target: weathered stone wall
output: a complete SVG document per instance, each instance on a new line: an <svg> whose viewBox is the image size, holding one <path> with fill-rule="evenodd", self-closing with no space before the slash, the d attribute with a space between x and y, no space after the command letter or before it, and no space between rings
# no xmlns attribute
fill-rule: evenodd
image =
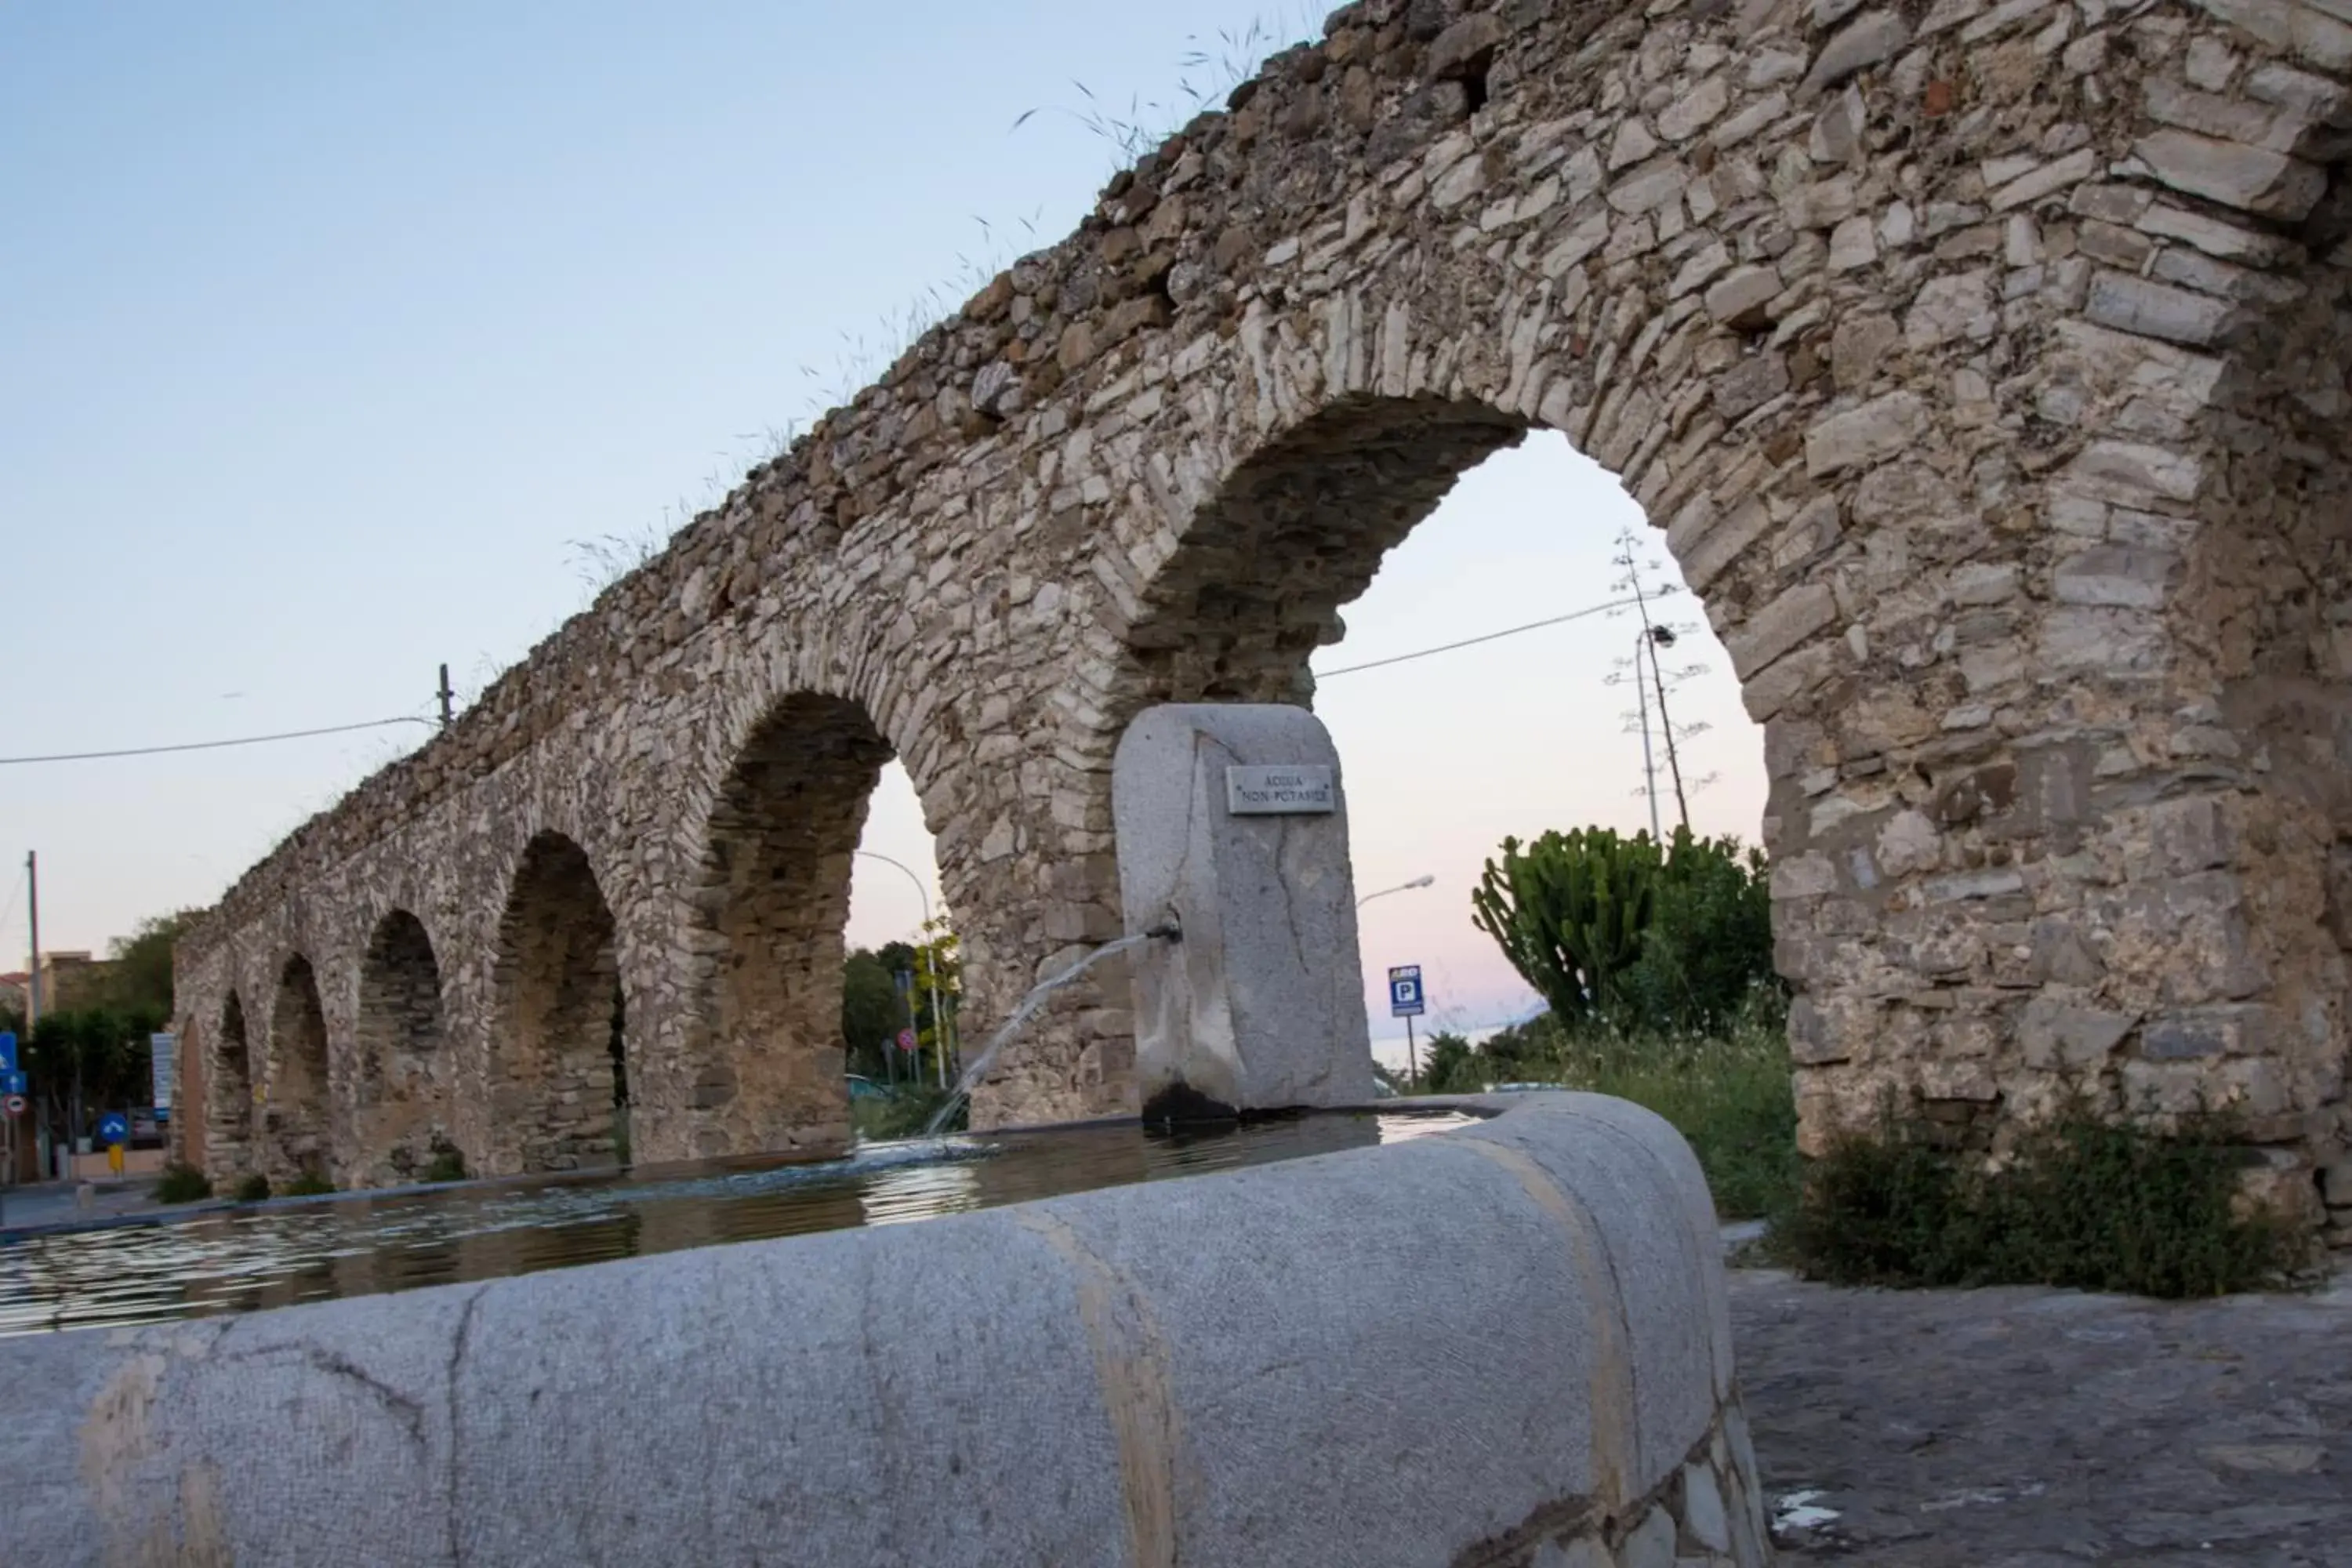
<svg viewBox="0 0 2352 1568"><path fill-rule="evenodd" d="M982 1024L1050 967L1118 931L1109 760L1128 717L1152 701L1296 700L1344 604L1466 466L1538 426L1558 429L1624 478L1705 603L1767 735L1780 963L1800 993L1791 1031L1808 1142L1898 1096L1980 1139L2074 1092L2156 1114L2230 1102L2273 1152L2279 1191L2308 1206L2344 1146L2352 601L2346 596L2347 105L2352 33L2346 0L1660 1L1648 6L1364 0L1112 184L1078 235L1012 268L867 389L505 678L443 738L371 780L234 888L184 963L193 1010L263 994L293 952L318 965L330 1041L355 1039L358 954L388 910L409 910L433 940L468 1157L492 1134L464 1119L509 1042L489 1022L497 929L524 841L551 832L575 845L613 917L635 1148L664 1155L814 1141L840 1123L828 1061L846 838L883 749L906 761L934 832ZM1132 1040L1119 982L1110 978L1056 1005L981 1097L983 1121L1131 1110Z"/></svg>

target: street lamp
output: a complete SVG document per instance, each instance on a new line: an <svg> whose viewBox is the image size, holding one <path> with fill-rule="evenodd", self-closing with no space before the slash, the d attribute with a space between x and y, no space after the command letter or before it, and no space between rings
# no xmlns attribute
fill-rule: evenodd
<svg viewBox="0 0 2352 1568"><path fill-rule="evenodd" d="M1435 879L1433 875L1425 874L1410 881L1370 894L1358 900L1356 907L1360 909L1373 900L1393 893L1427 888L1433 885Z"/></svg>
<svg viewBox="0 0 2352 1568"><path fill-rule="evenodd" d="M931 916L927 886L913 869L895 858L875 852L858 849L854 854L892 866L907 875L918 890L923 912L923 935L926 940L920 944L931 995L935 1037L935 1060L939 1088L946 1089L947 1026L941 1011L940 995L929 939Z"/></svg>

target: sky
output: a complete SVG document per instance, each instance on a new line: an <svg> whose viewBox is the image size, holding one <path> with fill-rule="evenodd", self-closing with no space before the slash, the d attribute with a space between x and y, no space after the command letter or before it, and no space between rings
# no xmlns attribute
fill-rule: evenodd
<svg viewBox="0 0 2352 1568"><path fill-rule="evenodd" d="M12 635L0 758L198 742L430 713L441 663L464 702L593 595L603 556L675 529L773 442L887 365L916 312L959 301L998 267L1068 232L1123 157L1104 118L1171 130L1191 114L1185 86L1222 93L1231 60L1315 30L1313 12L1239 0L850 5L411 0L399 6L110 2L0 6L0 546ZM1548 434L1470 471L1347 613L1348 638L1318 655L1318 709L1341 751L1359 892L1435 876L1363 910L1361 945L1377 1036L1387 1036L1385 966L1422 963L1436 1024L1475 1028L1525 1012L1534 1000L1469 919L1469 889L1504 834L1646 823L1640 739L1622 727L1631 693L1606 681L1633 642L1633 622L1601 616L1375 670L1340 669L1574 611L1610 598L1618 533L1631 527L1661 584L1678 582L1657 535L1612 478ZM411 724L278 744L95 762L0 764L0 855L40 854L43 948L100 950L147 915L209 902L278 838L430 731ZM1694 826L1754 839L1764 794L1760 742L1695 602L1667 607L1690 632L1668 664L1706 667L1673 693L1677 722L1711 725L1685 748ZM871 944L919 921L918 892L894 868L859 861L848 937ZM912 790L894 764L876 794L866 845L937 879ZM28 948L21 869L0 887L0 969Z"/></svg>

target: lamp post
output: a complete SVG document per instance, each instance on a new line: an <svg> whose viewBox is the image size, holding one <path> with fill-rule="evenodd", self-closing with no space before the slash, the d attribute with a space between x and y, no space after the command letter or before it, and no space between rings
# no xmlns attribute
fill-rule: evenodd
<svg viewBox="0 0 2352 1568"><path fill-rule="evenodd" d="M931 916L928 889L921 878L911 868L892 858L875 852L858 849L854 854L892 866L907 875L917 889L923 912L923 935L926 940L920 944L931 995L935 1038L934 1052L938 1085L943 1091L947 1087L946 1068L947 1032L941 1007L935 964L929 944Z"/></svg>
<svg viewBox="0 0 2352 1568"><path fill-rule="evenodd" d="M1412 880L1367 895L1356 902L1358 910L1374 900L1393 893L1427 888L1433 885L1435 879L1433 874L1425 874Z"/></svg>

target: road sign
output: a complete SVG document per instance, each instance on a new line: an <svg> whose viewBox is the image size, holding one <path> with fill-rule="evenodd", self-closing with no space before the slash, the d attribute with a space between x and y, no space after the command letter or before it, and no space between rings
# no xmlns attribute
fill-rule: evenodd
<svg viewBox="0 0 2352 1568"><path fill-rule="evenodd" d="M1391 1014L1393 1017L1411 1017L1422 1016L1425 1010L1420 967L1416 964L1390 967L1388 976Z"/></svg>
<svg viewBox="0 0 2352 1568"><path fill-rule="evenodd" d="M18 1069L17 1038L14 1031L0 1031L0 1071L15 1071Z"/></svg>
<svg viewBox="0 0 2352 1568"><path fill-rule="evenodd" d="M176 1037L173 1032L151 1033L151 1061L153 1106L166 1110L172 1105L176 1076Z"/></svg>
<svg viewBox="0 0 2352 1568"><path fill-rule="evenodd" d="M23 1095L11 1093L0 1101L0 1108L5 1108L5 1114L12 1119L23 1115L27 1108L27 1102Z"/></svg>
<svg viewBox="0 0 2352 1568"><path fill-rule="evenodd" d="M26 1075L19 1069L0 1069L0 1094L21 1096L27 1091Z"/></svg>
<svg viewBox="0 0 2352 1568"><path fill-rule="evenodd" d="M899 1032L897 1037L897 1043L901 1051L911 1052L917 1048L918 1042L916 1033L909 1028Z"/></svg>
<svg viewBox="0 0 2352 1568"><path fill-rule="evenodd" d="M98 1138L100 1142L111 1145L121 1144L128 1140L130 1129L127 1119L119 1112L108 1112L100 1119L97 1129Z"/></svg>

